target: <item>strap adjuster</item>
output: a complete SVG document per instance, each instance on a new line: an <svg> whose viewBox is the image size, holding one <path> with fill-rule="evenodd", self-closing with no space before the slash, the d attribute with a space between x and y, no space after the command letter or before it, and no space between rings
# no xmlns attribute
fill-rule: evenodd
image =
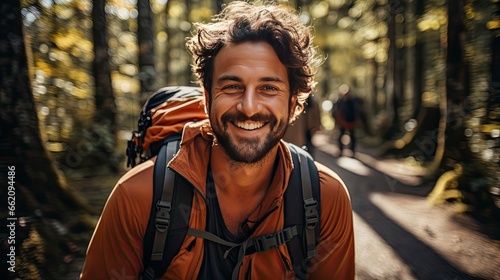
<svg viewBox="0 0 500 280"><path fill-rule="evenodd" d="M170 220L171 202L162 201L158 201L157 204L157 210L158 208L155 218L155 225L156 229L160 232L166 232L168 229L169 224Z"/></svg>
<svg viewBox="0 0 500 280"><path fill-rule="evenodd" d="M306 227L309 229L313 229L316 225L319 220L319 217L317 209L317 205L318 205L317 201L313 198L310 198L306 200L305 199L304 204L306 223Z"/></svg>
<svg viewBox="0 0 500 280"><path fill-rule="evenodd" d="M317 251L316 249L310 249L312 250L308 250L307 253L307 259L310 260L316 255Z"/></svg>

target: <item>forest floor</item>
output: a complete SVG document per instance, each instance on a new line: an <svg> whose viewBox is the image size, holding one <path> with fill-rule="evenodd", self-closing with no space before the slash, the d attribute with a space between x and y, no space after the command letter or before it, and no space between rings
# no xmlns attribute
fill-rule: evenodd
<svg viewBox="0 0 500 280"><path fill-rule="evenodd" d="M99 176L91 178L86 178L71 180L69 180L69 184L76 192L82 196L94 212L92 218L96 223L109 195L113 189L116 183L125 171L113 174L106 176ZM92 231L88 231L79 235L75 244L75 249L73 255L68 256L68 259L61 269L61 277L57 280L75 280L79 279L82 267L85 259L86 249L92 235Z"/></svg>

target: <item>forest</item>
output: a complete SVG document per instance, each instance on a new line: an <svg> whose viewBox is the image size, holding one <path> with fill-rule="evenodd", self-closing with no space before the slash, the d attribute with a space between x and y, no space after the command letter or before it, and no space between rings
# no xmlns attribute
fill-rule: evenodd
<svg viewBox="0 0 500 280"><path fill-rule="evenodd" d="M119 177L126 172L126 144L137 124L140 109L148 96L161 87L169 85L196 85L191 70L191 58L185 49L185 38L190 36L194 22L207 22L229 1L219 0L2 0L0 26L0 151L2 220L16 223L14 238L11 232L1 233L2 249L15 255L17 277L24 279L55 279L64 274L75 258L84 255L85 247L108 195ZM485 223L500 219L500 0L291 0L276 1L296 8L303 22L314 26L315 43L326 59L318 73L315 95L321 105L322 133L329 135L336 127L329 110L341 84L349 84L363 104L364 118L359 132L361 144L378 150L380 155L420 167L422 180L437 183L430 199L433 204L454 203L458 212L469 212ZM2 263L9 265L10 254L2 254ZM3 268L0 275L11 272Z"/></svg>

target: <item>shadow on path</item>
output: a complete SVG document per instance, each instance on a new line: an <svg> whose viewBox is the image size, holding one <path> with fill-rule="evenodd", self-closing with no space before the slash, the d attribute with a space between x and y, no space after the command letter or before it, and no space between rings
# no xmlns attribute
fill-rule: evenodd
<svg viewBox="0 0 500 280"><path fill-rule="evenodd" d="M384 214L383 211L371 202L369 198L370 193L377 192L392 192L420 196L424 196L429 192L433 185L413 186L407 186L375 170L371 169L367 176L360 175L355 172L348 171L349 167L343 168L338 166L338 162L344 158L334 158L330 155L322 151L318 150L315 155L317 161L322 163L336 172L344 181L349 190L351 198L353 210L395 251L406 264L414 276L419 279L485 279L472 276L462 271L449 262L431 247L421 241L412 234L404 229L391 219Z"/></svg>

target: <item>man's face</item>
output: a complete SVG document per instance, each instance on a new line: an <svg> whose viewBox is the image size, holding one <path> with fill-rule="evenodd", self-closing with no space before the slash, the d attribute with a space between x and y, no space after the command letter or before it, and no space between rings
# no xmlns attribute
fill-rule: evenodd
<svg viewBox="0 0 500 280"><path fill-rule="evenodd" d="M254 163L260 160L278 143L285 133L290 118L291 108L295 108L289 104L290 96L289 82L286 68L280 61L271 46L264 42L246 42L237 44L231 44L222 48L215 58L214 63L213 81L211 98L207 97L208 103L208 112L213 131L219 143L226 151L232 160L237 162ZM291 101L295 105L295 97Z"/></svg>

